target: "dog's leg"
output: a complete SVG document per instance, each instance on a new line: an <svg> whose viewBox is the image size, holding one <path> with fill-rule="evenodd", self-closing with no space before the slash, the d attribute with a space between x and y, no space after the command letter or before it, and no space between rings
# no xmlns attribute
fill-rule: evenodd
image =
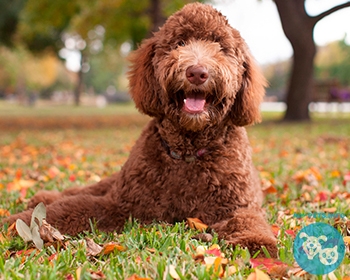
<svg viewBox="0 0 350 280"><path fill-rule="evenodd" d="M65 196L71 196L81 194L83 193L95 196L103 196L109 191L112 186L115 181L116 183L118 172L110 177L107 178L95 184L85 187L73 187L66 189L61 192L57 191L50 191L44 190L40 191L32 197L28 203L27 207L28 209L33 208L42 201L46 206L61 198Z"/></svg>
<svg viewBox="0 0 350 280"><path fill-rule="evenodd" d="M226 240L228 244L237 245L241 245L241 247L247 247L251 254L254 255L259 249L262 255L263 253L261 246L265 246L272 257L277 258L277 241L273 234L260 209L238 209L233 217L229 219L209 226L218 234L219 238Z"/></svg>
<svg viewBox="0 0 350 280"><path fill-rule="evenodd" d="M56 201L46 207L47 213L46 221L56 228L63 234L75 235L80 232L91 230L91 223L96 225L99 230L104 231L122 230L125 222L127 219L129 214L124 207L118 207L118 203L112 200L111 196L97 196L82 194L81 195L67 196ZM3 223L11 224L18 219L22 219L25 223L29 225L33 209L28 210L17 214L12 215L4 220Z"/></svg>

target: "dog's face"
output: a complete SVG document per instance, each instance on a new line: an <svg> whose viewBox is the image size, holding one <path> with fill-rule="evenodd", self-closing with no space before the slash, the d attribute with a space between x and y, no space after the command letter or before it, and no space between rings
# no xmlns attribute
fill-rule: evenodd
<svg viewBox="0 0 350 280"><path fill-rule="evenodd" d="M142 112L158 118L168 118L186 130L197 131L224 121L231 121L236 125L247 125L259 120L259 105L263 97L265 81L258 70L249 53L246 45L239 33L229 25L225 17L211 7L203 4L196 3L187 5L181 10L170 17L161 29L151 38L145 41L131 58L131 69L129 73L131 94L137 106Z"/></svg>

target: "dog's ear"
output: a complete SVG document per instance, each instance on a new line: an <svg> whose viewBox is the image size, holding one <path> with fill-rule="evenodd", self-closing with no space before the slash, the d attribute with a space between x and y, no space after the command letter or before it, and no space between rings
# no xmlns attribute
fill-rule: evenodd
<svg viewBox="0 0 350 280"><path fill-rule="evenodd" d="M144 40L139 48L130 54L129 59L130 63L131 61L130 69L128 73L129 85L129 90L130 94L134 101L137 109L141 112L151 116L155 117L159 115L161 111L161 101L158 95L158 88L155 77L154 73L153 60L155 53L156 37L151 37L151 38Z"/></svg>
<svg viewBox="0 0 350 280"><path fill-rule="evenodd" d="M265 88L267 85L267 83L259 68L250 53L245 43L243 41L243 66L245 70L242 77L242 82L241 87L237 94L233 105L231 109L231 119L234 124L239 126L243 126L253 124L261 121L260 110L260 105L263 99L265 92Z"/></svg>

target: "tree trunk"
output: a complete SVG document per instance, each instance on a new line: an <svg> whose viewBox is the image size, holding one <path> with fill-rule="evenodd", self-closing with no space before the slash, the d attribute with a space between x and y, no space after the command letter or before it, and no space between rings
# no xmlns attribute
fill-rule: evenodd
<svg viewBox="0 0 350 280"><path fill-rule="evenodd" d="M314 57L316 53L316 49L315 44L311 41L304 41L304 49L299 49L293 48L294 52L291 76L286 99L287 109L283 120L290 121L301 121L310 119L309 110L309 103L311 102L313 86L314 61Z"/></svg>
<svg viewBox="0 0 350 280"><path fill-rule="evenodd" d="M161 0L151 0L150 12L151 20L152 24L149 36L147 37L150 37L154 31L155 32L159 30L159 29L164 23L166 19L163 15L162 11Z"/></svg>
<svg viewBox="0 0 350 280"><path fill-rule="evenodd" d="M75 106L80 106L81 100L81 94L83 90L83 69L82 71L84 60L84 56L82 52L81 54L80 69L78 73L77 74L77 83L74 90L74 102Z"/></svg>
<svg viewBox="0 0 350 280"><path fill-rule="evenodd" d="M316 53L316 48L313 37L313 33L314 25L312 20L306 13L304 6L304 0L295 0L291 1L287 0L275 0L281 20L282 26L285 34L291 43L294 53L291 75L287 91L287 99L286 97L287 110L284 117L284 120L289 121L301 121L310 119L309 111L308 107L311 100L313 81L314 58Z"/></svg>
<svg viewBox="0 0 350 280"><path fill-rule="evenodd" d="M314 63L314 58L316 54L316 47L313 36L314 28L317 22L327 16L339 10L350 6L350 1L334 7L316 16L312 17L307 14L305 8L305 0L275 0L276 5L279 13L284 33L291 43L294 53L293 58L293 62L290 81L287 90L287 99L286 97L287 110L284 117L285 121L302 121L310 119L308 107L312 99Z"/></svg>

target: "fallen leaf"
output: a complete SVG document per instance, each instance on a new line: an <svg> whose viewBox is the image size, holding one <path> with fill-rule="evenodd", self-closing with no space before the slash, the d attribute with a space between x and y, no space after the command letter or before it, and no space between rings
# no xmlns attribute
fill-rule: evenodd
<svg viewBox="0 0 350 280"><path fill-rule="evenodd" d="M324 208L323 209L322 208L323 212L328 213L334 213L338 210L337 209L336 207L332 207L328 208Z"/></svg>
<svg viewBox="0 0 350 280"><path fill-rule="evenodd" d="M176 271L175 266L173 265L169 265L168 270L169 268L169 275L174 279L180 279L180 278L177 272Z"/></svg>
<svg viewBox="0 0 350 280"><path fill-rule="evenodd" d="M151 280L151 278L144 278L139 276L135 274L133 274L133 275L126 279L127 280Z"/></svg>
<svg viewBox="0 0 350 280"><path fill-rule="evenodd" d="M44 242L48 242L52 243L56 241L62 241L64 240L64 236L56 229L49 224L47 223L45 219L42 220L42 225L41 225L39 230L40 236L43 240Z"/></svg>
<svg viewBox="0 0 350 280"><path fill-rule="evenodd" d="M277 225L275 224L271 226L271 229L275 237L277 237L280 231L280 227Z"/></svg>
<svg viewBox="0 0 350 280"><path fill-rule="evenodd" d="M225 277L228 277L232 275L237 272L237 268L234 266L229 266L225 272Z"/></svg>
<svg viewBox="0 0 350 280"><path fill-rule="evenodd" d="M217 257L221 257L222 256L222 252L220 251L220 247L216 244L214 244L214 245L209 248L209 249L205 251L206 254L213 255ZM218 246L213 246L216 245Z"/></svg>
<svg viewBox="0 0 350 280"><path fill-rule="evenodd" d="M350 244L350 236L345 236L344 238L343 236L344 243Z"/></svg>
<svg viewBox="0 0 350 280"><path fill-rule="evenodd" d="M265 273L259 269L257 268L255 268L255 271L250 274L247 279L248 280L270 280L271 278Z"/></svg>
<svg viewBox="0 0 350 280"><path fill-rule="evenodd" d="M204 224L202 221L197 218L187 218L187 221L188 225L191 229L195 229L199 230L204 231L208 228L208 225Z"/></svg>
<svg viewBox="0 0 350 280"><path fill-rule="evenodd" d="M104 247L102 247L94 242L94 240L90 238L85 238L86 242L86 247L87 255L90 256L96 256L100 254L103 248Z"/></svg>
<svg viewBox="0 0 350 280"><path fill-rule="evenodd" d="M196 253L199 255L204 255L207 249L205 249L207 248L201 245L196 248Z"/></svg>
<svg viewBox="0 0 350 280"><path fill-rule="evenodd" d="M99 271L95 272L96 271L92 271L90 270L89 272L91 279L105 279L106 277L103 272Z"/></svg>
<svg viewBox="0 0 350 280"><path fill-rule="evenodd" d="M0 209L0 216L3 216L1 217L6 216L10 216L10 212L8 210L4 209Z"/></svg>
<svg viewBox="0 0 350 280"><path fill-rule="evenodd" d="M35 245L36 248L41 249L43 248L44 242L41 238L40 235L39 231L39 227L40 226L36 225L31 229L32 233L32 240Z"/></svg>
<svg viewBox="0 0 350 280"><path fill-rule="evenodd" d="M30 226L31 230L34 226L38 225L39 226L43 225L42 224L42 220L45 219L46 219L46 208L44 204L45 203L40 202L34 209L32 213Z"/></svg>
<svg viewBox="0 0 350 280"><path fill-rule="evenodd" d="M276 267L288 267L288 265L279 260L270 258L256 258L254 259L250 259L250 262L253 268L259 268L268 272L268 273L273 269Z"/></svg>
<svg viewBox="0 0 350 280"><path fill-rule="evenodd" d="M103 247L101 254L106 255L111 253L115 251L126 251L126 248L123 246L119 244L114 242L110 242L110 243L105 244Z"/></svg>
<svg viewBox="0 0 350 280"><path fill-rule="evenodd" d="M31 230L27 224L23 221L21 219L17 219L16 222L16 229L20 237L26 242L32 241L32 234Z"/></svg>
<svg viewBox="0 0 350 280"><path fill-rule="evenodd" d="M213 238L212 234L206 233L200 233L196 235L191 238L204 242L210 242L214 239Z"/></svg>

